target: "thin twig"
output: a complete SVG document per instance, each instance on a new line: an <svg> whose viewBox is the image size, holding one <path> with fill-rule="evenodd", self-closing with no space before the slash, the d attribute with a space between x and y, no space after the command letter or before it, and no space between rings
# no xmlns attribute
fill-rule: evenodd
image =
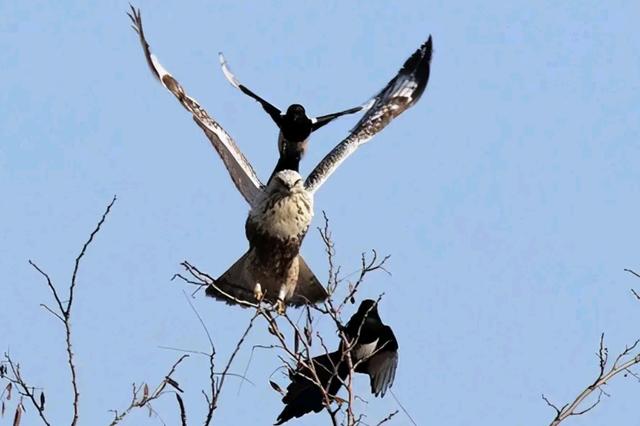
<svg viewBox="0 0 640 426"><path fill-rule="evenodd" d="M625 269L623 270L632 274L638 278L640 278L640 274L639 274L634 271L630 269Z"/></svg>
<svg viewBox="0 0 640 426"><path fill-rule="evenodd" d="M227 363L223 371L217 387L216 398L219 394L221 390L224 383L225 378L232 363L234 359L238 353L248 334L252 328L255 320L258 317L259 313L255 313L250 320L248 325L243 333L234 350L229 358Z"/></svg>
<svg viewBox="0 0 640 426"><path fill-rule="evenodd" d="M240 338L226 364L214 390L213 387L213 375L211 375L212 392L211 399L207 398L209 405L209 410L208 410L204 425L208 426L212 419L214 410L217 408L217 403L230 367L252 327L256 318L260 315L256 312L250 320L248 325Z"/></svg>
<svg viewBox="0 0 640 426"><path fill-rule="evenodd" d="M406 408L404 406L399 399L395 394L392 389L388 389L395 401L403 412L414 426L417 426L417 424Z"/></svg>
<svg viewBox="0 0 640 426"><path fill-rule="evenodd" d="M50 308L45 304L40 304L41 308L42 307L53 315L57 318L64 323L65 320L64 320L62 316L61 316Z"/></svg>
<svg viewBox="0 0 640 426"><path fill-rule="evenodd" d="M4 353L5 363L9 366L9 370L3 375L3 379L7 380L18 387L21 395L28 398L32 405L36 410L40 418L45 425L50 426L50 423L44 413L44 404L38 402L35 395L35 388L33 386L29 386L22 376L20 370L20 366L14 362L10 355L6 352ZM40 397L41 402L44 397Z"/></svg>
<svg viewBox="0 0 640 426"><path fill-rule="evenodd" d="M199 282L194 282L189 280L180 274L175 274L172 279L179 278L186 282L204 287L210 286L216 289L221 294L230 300L238 304L248 307L258 308L259 304L249 302L245 300L239 299L231 295L218 287L215 279L209 275L201 271L196 267L185 261L184 261L180 264Z"/></svg>
<svg viewBox="0 0 640 426"><path fill-rule="evenodd" d="M396 411L392 412L386 417L379 422L378 422L376 426L380 426L387 422L389 422L393 417L399 413L399 411L398 410L394 410Z"/></svg>
<svg viewBox="0 0 640 426"><path fill-rule="evenodd" d="M181 391L177 384L172 377L180 363L190 355L184 354L174 363L165 377L156 387L153 392L149 392L148 385L144 384L139 387L134 383L132 386L132 396L130 404L124 411L119 414L114 410L115 415L113 420L109 426L114 426L120 423L130 412L136 408L141 408L149 405L149 403L155 400L164 394L166 386L169 385L180 391ZM142 389L142 396L140 394Z"/></svg>
<svg viewBox="0 0 640 426"><path fill-rule="evenodd" d="M624 271L628 272L635 276L635 277L640 278L640 274L636 273L634 270L628 269L624 269ZM632 294L636 297L637 300L640 300L640 295L637 291L632 288L631 290Z"/></svg>
<svg viewBox="0 0 640 426"><path fill-rule="evenodd" d="M46 283L52 294L58 308L59 312L56 312L44 303L40 305L57 318L62 321L65 329L65 338L67 358L67 363L70 371L73 394L73 414L71 426L76 426L79 414L79 402L80 396L77 379L77 374L72 346L71 317L75 289L77 284L78 271L82 260L86 253L88 248L100 230L111 210L111 209L117 199L115 195L112 200L108 205L97 224L83 245L81 250L74 263L74 267L69 287L68 299L65 304L62 300L50 276L31 260L28 261L33 268L45 278Z"/></svg>
<svg viewBox="0 0 640 426"><path fill-rule="evenodd" d="M65 309L53 283L49 275L45 272L37 265L31 260L28 260L28 263L38 272L44 277L49 288L52 293L60 311L64 316Z"/></svg>

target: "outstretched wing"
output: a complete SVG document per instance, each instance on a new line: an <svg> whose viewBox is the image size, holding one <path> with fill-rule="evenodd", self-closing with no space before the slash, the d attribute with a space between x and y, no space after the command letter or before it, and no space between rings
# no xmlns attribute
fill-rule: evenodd
<svg viewBox="0 0 640 426"><path fill-rule="evenodd" d="M316 191L345 159L361 145L367 142L385 127L394 119L417 102L425 89L429 78L432 52L432 39L430 35L428 40L408 59L395 77L376 95L370 101L367 106L367 112L357 124L346 139L341 142L320 162L306 179L305 184L306 189L312 193Z"/></svg>
<svg viewBox="0 0 640 426"><path fill-rule="evenodd" d="M251 165L241 152L233 140L219 124L209 116L207 112L200 106L196 100L188 96L182 87L159 62L155 56L151 53L149 45L144 36L140 11L132 6L129 15L133 23L132 27L139 35L146 59L151 71L164 87L172 93L188 111L192 113L194 121L200 126L222 159L236 187L251 206L255 204L258 197L263 191L263 186Z"/></svg>
<svg viewBox="0 0 640 426"><path fill-rule="evenodd" d="M337 118L344 115L351 114L361 111L365 107L361 106L356 107L352 108L342 111L338 112L317 117L312 119L312 132L327 124Z"/></svg>
<svg viewBox="0 0 640 426"><path fill-rule="evenodd" d="M232 73L222 52L219 52L219 59L222 69L224 75L230 84L242 91L244 93L260 103L263 108L271 117L279 127L281 124L281 120L282 112L276 107L240 83L236 76Z"/></svg>
<svg viewBox="0 0 640 426"><path fill-rule="evenodd" d="M371 391L376 397L380 396L383 397L389 388L393 385L398 363L398 343L390 327L384 326L378 340L376 351L363 365L361 369L357 369L356 371L368 374L370 378Z"/></svg>

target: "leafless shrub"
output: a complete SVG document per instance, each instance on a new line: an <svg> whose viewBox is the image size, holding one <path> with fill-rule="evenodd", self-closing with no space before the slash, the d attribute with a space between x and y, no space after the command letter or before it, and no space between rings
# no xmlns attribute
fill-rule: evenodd
<svg viewBox="0 0 640 426"><path fill-rule="evenodd" d="M331 424L351 426L365 424L365 416L356 412L356 400L365 400L354 392L353 375L359 363L351 358L351 350L357 339L350 338L344 333L345 323L342 317L345 306L355 303L360 287L369 273L377 271L388 272L385 268L388 256L380 258L376 251L361 256L359 269L354 280L348 280L353 274L342 276L340 267L335 264L335 246L329 228L329 222L325 214L325 224L319 231L326 250L328 262L328 279L326 287L330 295L322 304L303 307L304 321L300 324L287 313L279 314L273 305L265 301L251 303L228 296L236 302L255 311L239 338L230 356L220 372L215 369L215 346L206 325L195 308L191 305L205 332L210 346L210 352L196 352L208 357L209 389L202 392L207 407L203 425L211 424L227 376L239 376L230 372L230 368L257 319L262 319L268 331L274 337L274 343L266 348L278 350L278 356L287 372L304 371L307 379L321 390L325 411ZM583 415L594 409L602 400L602 395L609 396L603 388L617 375L630 376L640 381L640 375L631 369L640 363L640 339L626 347L611 361L602 333L598 351L598 373L594 380L569 403L560 406L553 403L543 394L542 399L556 412L550 426L556 426L570 417ZM71 426L77 425L79 420L80 394L77 381L77 371L72 344L72 310L79 269L85 254L104 224L116 200L115 196L84 243L76 259L65 299L51 277L33 261L28 262L43 277L55 303L52 307L46 304L40 305L64 326L65 333L64 343L72 391L71 412ZM0 415L4 416L8 406L13 405L13 426L20 426L26 412L26 406L31 406L43 425L52 425L46 414L46 393L44 387L36 387L23 375L19 363L6 351L0 363L0 379L3 383L0 394ZM111 410L114 416L109 426L120 424L134 409L146 408L151 415L158 415L151 403L167 394L175 395L180 421L183 426L188 424L187 408L181 395L183 391L174 376L179 366L190 354L184 354L175 361L165 376L152 388L146 383L132 385L130 404L121 411ZM329 372L339 381L347 394L344 398L330 393L319 377L323 372L312 360L319 352L329 355L329 347L321 333L313 329L319 317L329 318L339 335L341 343L340 362L345 362L349 370L346 379L338 377L337 371ZM199 288L215 284L215 279L186 261L182 263L186 273L174 276ZM399 411L395 410L375 424L381 425L393 420ZM284 394L282 386L270 379L269 384L274 391ZM626 269L633 276L640 278L634 270ZM638 293L632 289L634 296L640 300Z"/></svg>
<svg viewBox="0 0 640 426"><path fill-rule="evenodd" d="M116 200L115 196L105 210L98 223L82 246L79 255L75 258L74 267L68 288L68 295L64 301L50 276L34 262L29 259L29 264L43 277L53 297L55 304L53 308L45 304L40 305L62 323L65 330L65 345L67 356L67 362L70 373L70 382L73 392L71 426L76 426L79 416L80 394L77 381L77 368L74 361L74 353L72 347L72 338L71 325L74 296L80 264L90 245L100 230ZM40 390L40 396L37 401L34 392L35 388L29 386L21 374L19 364L14 361L9 354L5 353L5 365L1 377L10 383L19 386L21 396L26 397L38 413L43 423L49 425L49 421L44 414L45 402L45 396L44 391ZM20 424L20 415L25 410L21 400L17 407L14 425Z"/></svg>
<svg viewBox="0 0 640 426"><path fill-rule="evenodd" d="M80 393L77 380L77 367L75 361L75 355L72 349L72 311L78 274L82 260L91 244L103 226L116 200L115 196L107 207L96 226L87 239L75 260L72 276L69 283L67 296L62 296L60 290L49 275L34 262L29 260L30 265L43 277L55 303L53 308L46 304L40 304L43 308L61 322L65 331L65 345L70 376L69 382L73 391L73 397L71 403L72 416L71 425L76 426L79 421ZM6 351L0 363L0 382L4 382L3 390L0 394L0 415L4 416L8 405L16 400L13 422L13 426L19 426L26 411L25 403L32 406L43 424L49 426L54 423L47 417L45 410L46 394L44 388L32 386L21 372L20 364ZM190 355L184 354L177 359L162 380L153 389L146 383L139 384L133 383L129 405L121 411L111 410L114 416L109 426L119 425L134 409L146 408L150 415L158 415L151 403L166 394L175 394L182 425L187 425L187 411L183 400L180 395L183 391L174 376L178 367ZM210 424L226 376L231 375L229 368L253 324L252 320L237 344L222 373L214 371L215 351L211 337L206 329L211 349L207 355L210 363L210 393L203 391L207 405L207 412L204 425ZM204 328L204 323L198 314L198 316Z"/></svg>
<svg viewBox="0 0 640 426"><path fill-rule="evenodd" d="M368 274L377 270L386 271L384 267L388 257L379 258L375 250L369 255L363 254L355 280L349 281L347 276L341 277L340 268L334 265L335 250L325 214L325 225L319 231L326 248L329 267L329 278L327 286L331 296L322 305L304 307L305 324L301 327L286 313L279 315L269 303L252 304L235 300L255 310L229 358L220 373L215 368L215 346L206 325L191 303L190 305L201 324L211 347L208 353L198 353L207 356L209 363L209 389L202 391L206 405L206 416L202 422L205 426L211 424L227 376L238 376L230 372L230 368L257 319L263 319L268 330L274 336L275 342L272 347L281 351L279 357L288 370L293 370L300 366L307 366L312 374L310 378L323 392L326 409L332 424L356 425L363 422L364 416L355 414L354 403L359 397L354 393L352 376L358 364L351 361L350 349L354 343L343 333L344 325L341 315L345 305L354 303L359 288ZM107 207L75 259L73 272L67 288L68 294L64 297L48 273L30 259L29 264L43 277L55 303L52 307L46 304L40 305L64 326L65 334L65 347L73 397L71 402L72 426L78 425L80 417L80 392L77 380L77 368L72 344L73 338L72 327L74 295L79 270L83 259L92 243L102 228L116 200L115 196ZM8 405L15 401L13 425L19 426L26 412L25 404L32 406L42 423L48 426L52 424L45 411L46 393L44 388L33 386L22 374L19 363L7 351L0 363L0 378L5 384L0 398L3 417ZM318 316L328 316L339 333L344 349L341 356L348 365L350 372L347 379L342 383L347 393L346 399L331 395L322 387L315 364L311 360L318 345L326 354L329 350L324 338L312 328ZM181 395L183 391L175 378L177 368L190 356L186 352L175 361L165 376L152 388L148 383L132 384L130 402L123 410L110 410L114 415L109 425L114 426L123 422L132 411L145 407L151 415L159 417L152 403L166 394L175 394L181 424L187 425L187 408ZM185 261L183 263L189 278L179 274L177 278L198 286L209 285L215 282L212 277ZM396 415L396 411L383 418L378 424L386 423ZM271 381L271 387L281 391L280 386Z"/></svg>

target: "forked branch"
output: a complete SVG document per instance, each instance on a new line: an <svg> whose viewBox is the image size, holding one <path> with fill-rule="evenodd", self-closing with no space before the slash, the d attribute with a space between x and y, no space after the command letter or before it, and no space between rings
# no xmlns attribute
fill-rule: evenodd
<svg viewBox="0 0 640 426"><path fill-rule="evenodd" d="M184 410L184 405L179 394L183 392L178 383L172 377L180 363L190 355L185 354L180 357L172 366L161 382L151 392L149 387L145 382L141 385L132 384L132 395L129 406L120 413L116 410L111 410L114 414L114 418L108 426L114 426L118 424L135 409L146 407L152 412L151 402L157 399L168 392L176 393L179 405L182 423L186 425L186 414ZM174 389L170 391L166 390L168 385Z"/></svg>
<svg viewBox="0 0 640 426"><path fill-rule="evenodd" d="M602 388L614 377L622 372L635 374L629 369L640 362L640 353L632 354L635 352L640 340L635 341L631 346L627 346L616 358L613 363L609 363L609 359L608 350L604 343L604 333L601 333L598 355L599 374L593 382L578 394L572 402L559 407L551 402L543 393L542 398L550 407L554 409L556 414L549 426L556 426L569 417L582 415L590 411L598 405L601 401L602 395L606 394ZM597 391L597 396L593 402L585 406L585 401Z"/></svg>
<svg viewBox="0 0 640 426"><path fill-rule="evenodd" d="M78 422L80 393L78 388L77 375L72 346L71 317L74 298L74 293L77 283L78 272L83 258L95 237L101 229L116 200L115 195L112 200L108 205L97 224L83 245L81 250L74 263L74 267L69 286L66 302L62 302L64 301L50 276L34 262L30 259L28 262L45 280L46 284L54 298L55 304L54 309L42 303L41 306L63 323L65 331L65 342L67 357L67 362L69 369L71 378L70 379L73 392L73 414L71 422L71 426L75 426ZM46 424L49 424L44 415L44 394L42 394L40 405L35 399L32 393L28 391L27 387L20 375L18 365L15 363L14 378L18 385L24 388L22 394L30 400L38 412L42 421ZM4 358L11 368L14 364L10 358L7 354Z"/></svg>
<svg viewBox="0 0 640 426"><path fill-rule="evenodd" d="M38 397L36 396L38 388L29 385L22 375L20 370L20 366L11 358L10 354L5 352L4 359L0 363L0 378L9 382L0 396L4 409L4 399L11 400L11 393L14 386L22 398L27 398L38 414L41 420L45 425L49 426L50 423L46 416L44 411L45 407L45 396L44 392L41 388ZM22 402L19 401L14 418L14 425L17 426L16 420L19 424L22 414L25 410Z"/></svg>

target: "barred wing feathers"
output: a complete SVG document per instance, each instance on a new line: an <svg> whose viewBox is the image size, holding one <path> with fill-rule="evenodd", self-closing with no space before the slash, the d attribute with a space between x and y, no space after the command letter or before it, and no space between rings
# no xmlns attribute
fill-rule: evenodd
<svg viewBox="0 0 640 426"><path fill-rule="evenodd" d="M394 78L376 95L367 104L365 114L352 130L349 136L341 142L318 164L307 178L305 184L306 189L313 194L339 166L342 162L360 146L370 140L394 119L416 103L423 93L427 85L429 77L432 52L432 39L430 35L428 40L406 60L403 66Z"/></svg>
<svg viewBox="0 0 640 426"><path fill-rule="evenodd" d="M151 52L150 47L144 35L140 10L131 7L131 11L128 15L132 21L132 27L138 34L148 64L151 71L161 84L175 96L185 109L191 113L195 122L202 129L221 158L230 175L232 180L236 187L249 204L253 206L262 192L264 187L253 168L230 136L199 104L196 100L187 95L180 83L165 69Z"/></svg>

